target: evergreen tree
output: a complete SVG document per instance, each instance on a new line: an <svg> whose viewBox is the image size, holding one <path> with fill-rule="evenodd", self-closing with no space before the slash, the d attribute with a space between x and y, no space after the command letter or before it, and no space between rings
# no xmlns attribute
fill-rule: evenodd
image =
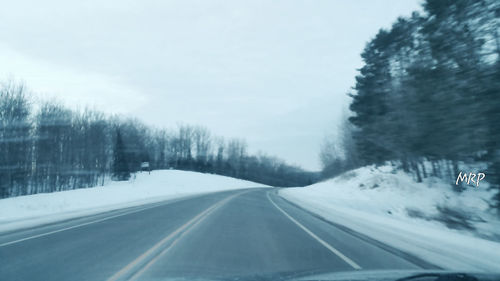
<svg viewBox="0 0 500 281"><path fill-rule="evenodd" d="M410 18L399 18L389 30L381 30L366 46L361 56L364 63L357 76L350 108L354 115L348 119L356 128L352 138L363 165L394 161L401 164L405 171L414 173L418 182L427 175L425 162L432 162L432 175L452 179L456 177L462 164L487 163L488 180L493 188L500 190L500 149L498 143L500 136L500 103L498 99L500 67L500 40L498 34L498 20L500 13L500 2L493 0L426 0L423 5L426 14L413 13Z"/></svg>
<svg viewBox="0 0 500 281"><path fill-rule="evenodd" d="M117 134L116 139L114 150L113 173L113 179L120 181L127 181L130 177L130 172L127 161L126 156L125 146L123 142L120 130L117 130Z"/></svg>

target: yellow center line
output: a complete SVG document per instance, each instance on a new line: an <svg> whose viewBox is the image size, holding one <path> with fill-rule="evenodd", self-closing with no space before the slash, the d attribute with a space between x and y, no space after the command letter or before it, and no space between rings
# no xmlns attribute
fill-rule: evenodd
<svg viewBox="0 0 500 281"><path fill-rule="evenodd" d="M134 281L138 279L141 275L155 263L159 260L158 259L168 252L171 249L188 233L193 229L194 229L196 225L197 225L204 220L203 219L209 215L213 211L217 208L223 205L224 204L220 204L210 211L210 212L205 215L205 217L195 222L194 223L189 229L185 231L174 240L171 244L155 257L152 259L143 267L130 278L129 281Z"/></svg>
<svg viewBox="0 0 500 281"><path fill-rule="evenodd" d="M109 281L115 281L124 277L140 264L144 262L150 258L149 262L133 275L130 280L135 279L153 264L157 261L160 256L164 254L170 249L187 233L207 217L211 212L220 207L235 197L247 192L249 191L245 191L230 196L214 204L194 217L158 242L153 246L120 270L106 280ZM168 242L181 233L181 235L176 239L175 239L171 245L156 255L153 254L158 251Z"/></svg>

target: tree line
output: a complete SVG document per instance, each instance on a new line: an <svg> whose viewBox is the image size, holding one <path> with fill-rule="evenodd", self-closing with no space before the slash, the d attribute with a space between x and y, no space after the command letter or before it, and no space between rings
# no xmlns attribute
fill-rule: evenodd
<svg viewBox="0 0 500 281"><path fill-rule="evenodd" d="M262 154L254 155L249 154L246 142L241 139L226 139L212 135L209 130L201 126L181 125L174 129L158 129L147 126L136 119L107 116L99 111L87 109L78 111L69 109L56 101L34 102L29 92L22 83L9 81L0 85L0 198L97 186L102 185L110 178L117 180L127 179L129 173L140 171L142 162L149 162L151 169L177 169L219 174L276 186L294 186L310 184L317 178L314 174L288 164L279 159Z"/></svg>
<svg viewBox="0 0 500 281"><path fill-rule="evenodd" d="M326 174L332 174L339 170L391 161L406 171L413 173L417 181L429 176L441 177L454 183L461 166L468 165L482 170L493 187L500 190L500 145L500 2L495 0L426 0L423 4L423 14L415 12L408 18L398 18L389 30L381 29L375 37L367 43L361 55L364 63L356 77L356 83L351 93L352 101L350 105L351 115L342 127L345 156L333 156L328 144L323 148L322 156ZM500 195L497 202L499 207Z"/></svg>

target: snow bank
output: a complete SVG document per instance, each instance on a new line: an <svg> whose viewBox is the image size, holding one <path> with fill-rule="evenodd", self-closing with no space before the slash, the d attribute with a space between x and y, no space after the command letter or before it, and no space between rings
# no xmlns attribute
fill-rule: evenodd
<svg viewBox="0 0 500 281"><path fill-rule="evenodd" d="M492 192L481 187L475 188L471 187L459 194L452 191L451 185L435 178L428 179L423 183L417 183L408 175L389 166L377 168L370 166L347 172L333 179L303 188L281 189L279 195L333 222L341 224L389 245L405 251L446 269L459 270L500 271L500 243L491 238L500 233L500 224L486 203L491 201ZM466 221L473 230L464 228L460 223L455 226L463 229L450 229L443 223L446 219L441 210L450 210L468 218Z"/></svg>
<svg viewBox="0 0 500 281"><path fill-rule="evenodd" d="M134 206L192 195L211 192L256 187L266 187L265 185L223 176L176 170L162 170L150 172L151 174L139 173L136 178L125 182L110 182L104 186L91 188L16 197L0 200L0 231L4 231L86 215L122 208Z"/></svg>

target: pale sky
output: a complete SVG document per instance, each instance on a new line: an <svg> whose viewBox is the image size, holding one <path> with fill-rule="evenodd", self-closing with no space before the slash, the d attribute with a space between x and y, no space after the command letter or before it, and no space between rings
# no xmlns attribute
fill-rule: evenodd
<svg viewBox="0 0 500 281"><path fill-rule="evenodd" d="M365 44L382 27L388 28L400 15L409 16L413 10L420 10L419 1L409 0L318 1L310 0L254 1L235 1L183 0L175 1L115 0L68 1L64 0L32 1L17 0L1 2L0 17L0 81L12 78L24 80L29 88L43 96L56 97L72 106L90 106L109 113L121 113L137 117L146 123L158 127L174 127L180 123L203 125L220 136L245 138L252 152L262 151L311 170L320 170L318 153L324 136L334 131L342 113L348 106L349 100L346 94L354 84L355 69L361 67L360 54Z"/></svg>

